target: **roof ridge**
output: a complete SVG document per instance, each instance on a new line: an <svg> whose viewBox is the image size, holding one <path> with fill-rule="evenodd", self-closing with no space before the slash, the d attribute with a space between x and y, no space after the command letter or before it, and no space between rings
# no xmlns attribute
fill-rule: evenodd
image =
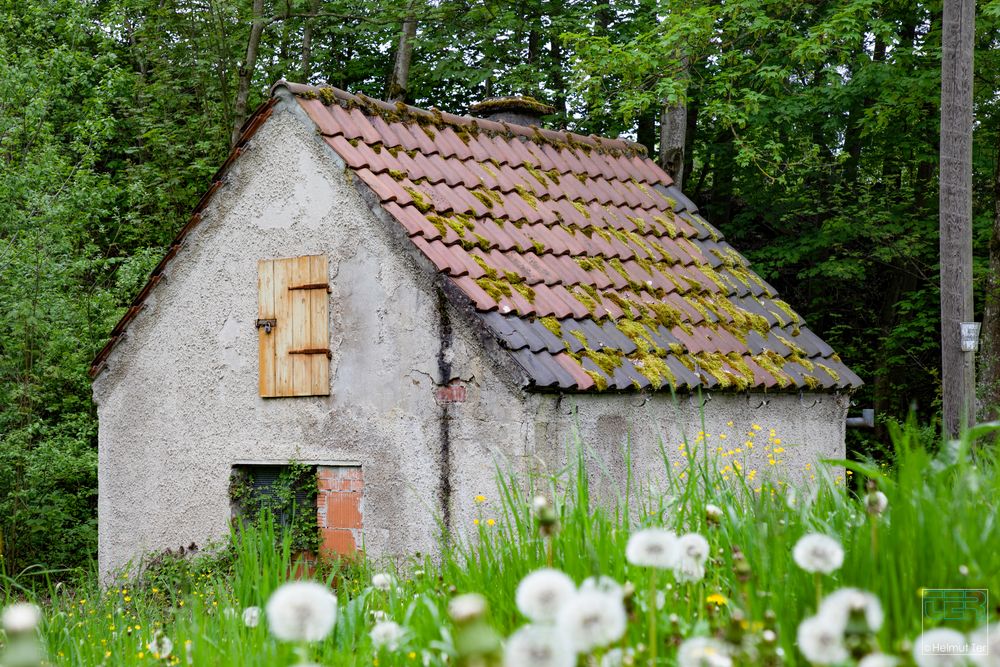
<svg viewBox="0 0 1000 667"><path fill-rule="evenodd" d="M408 116L421 125L450 126L466 133L484 132L489 135L510 138L517 137L543 144L589 150L615 155L648 158L648 149L641 144L623 139L614 139L593 134L586 135L560 130L552 130L533 125L524 126L469 116L461 116L433 108L425 109L400 102L392 103L370 97L362 93L354 94L327 84L318 86L296 83L281 79L271 86L272 97L278 87L285 87L293 96L309 99L318 99L328 106L335 103L346 109L357 108L370 115L381 115L387 122L391 119L398 120L400 116Z"/></svg>

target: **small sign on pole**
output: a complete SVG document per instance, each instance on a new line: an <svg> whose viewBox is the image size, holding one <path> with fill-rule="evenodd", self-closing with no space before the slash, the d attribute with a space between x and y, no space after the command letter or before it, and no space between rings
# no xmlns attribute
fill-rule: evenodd
<svg viewBox="0 0 1000 667"><path fill-rule="evenodd" d="M978 348L979 338L981 323L977 322L961 322L960 325L961 348L963 352L975 352Z"/></svg>

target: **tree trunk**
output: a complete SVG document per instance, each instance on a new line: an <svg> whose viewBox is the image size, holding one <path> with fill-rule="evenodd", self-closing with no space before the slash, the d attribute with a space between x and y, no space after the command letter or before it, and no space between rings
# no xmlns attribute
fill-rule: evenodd
<svg viewBox="0 0 1000 667"><path fill-rule="evenodd" d="M249 91L258 56L258 50L264 27L264 0L253 0L251 31L248 40L245 58L239 69L237 94L233 114L233 125L230 144L233 148L239 140L241 128L247 117L247 111Z"/></svg>
<svg viewBox="0 0 1000 667"><path fill-rule="evenodd" d="M311 47L313 27L313 19L307 16L304 20L300 69L303 83L308 83L311 75ZM310 7L310 14L314 15L319 12L321 0L311 0Z"/></svg>
<svg viewBox="0 0 1000 667"><path fill-rule="evenodd" d="M407 8L407 13L402 23L396 54L394 66L387 90L386 98L390 101L406 102L407 98L409 74L416 31L416 21L414 13L415 2L410 2Z"/></svg>
<svg viewBox="0 0 1000 667"><path fill-rule="evenodd" d="M997 163L994 175L994 218L989 247L989 265L984 292L984 308L979 356L979 394L982 404L982 411L980 418L986 421L996 420L1000 415L1000 141L998 141Z"/></svg>
<svg viewBox="0 0 1000 667"><path fill-rule="evenodd" d="M690 94L688 95L687 102L686 119L687 123L682 177L680 182L688 182L693 170L694 143L697 133L697 123L700 107L697 94L697 87L693 90L689 87Z"/></svg>
<svg viewBox="0 0 1000 667"><path fill-rule="evenodd" d="M683 181L685 162L686 137L688 124L687 117L686 89L677 102L668 102L664 105L661 116L660 133L660 163L664 170L671 176L678 188L683 189ZM687 80L687 58L682 58L682 79Z"/></svg>
<svg viewBox="0 0 1000 667"><path fill-rule="evenodd" d="M973 57L975 14L975 0L945 0L942 33L941 120L940 168L940 258L943 427L945 436L956 437L963 427L972 425L975 414L974 353L961 351L959 322L973 320L972 270L972 189Z"/></svg>

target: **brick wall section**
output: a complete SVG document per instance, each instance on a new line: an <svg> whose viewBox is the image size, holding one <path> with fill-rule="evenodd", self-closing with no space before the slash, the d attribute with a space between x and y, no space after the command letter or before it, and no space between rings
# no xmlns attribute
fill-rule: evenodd
<svg viewBox="0 0 1000 667"><path fill-rule="evenodd" d="M318 466L317 520L321 533L321 557L353 556L361 542L362 516L362 503L364 485L362 470L360 466Z"/></svg>

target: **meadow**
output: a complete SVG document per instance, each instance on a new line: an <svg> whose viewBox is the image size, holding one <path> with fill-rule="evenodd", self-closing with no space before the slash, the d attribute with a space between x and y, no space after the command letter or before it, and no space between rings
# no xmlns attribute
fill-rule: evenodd
<svg viewBox="0 0 1000 667"><path fill-rule="evenodd" d="M34 570L2 574L3 634L0 665L325 665L329 666L454 665L568 666L659 665L699 666L844 664L864 667L961 665L969 658L922 652L921 633L940 625L954 631L923 636L926 641L960 639L998 620L996 605L946 621L922 614L928 589L1000 589L1000 535L996 507L1000 487L995 448L980 443L998 427L980 426L959 440L929 447L913 426L894 429L891 462L818 462L810 478L793 485L764 475L751 480L739 466L719 461L705 434L688 444L684 475L665 463L668 482L655 491L634 480L616 507L594 501L582 461L551 477L524 481L500 474L497 488L467 500L467 511L478 516L478 534L467 540L443 542L440 555L390 563L362 559L333 564L321 571L318 585L283 588L294 568L290 543L268 518L235 528L227 544L190 558L158 556L143 577L102 586L94 574L69 578ZM1000 625L989 638L992 654L975 658L976 665L1000 665Z"/></svg>

